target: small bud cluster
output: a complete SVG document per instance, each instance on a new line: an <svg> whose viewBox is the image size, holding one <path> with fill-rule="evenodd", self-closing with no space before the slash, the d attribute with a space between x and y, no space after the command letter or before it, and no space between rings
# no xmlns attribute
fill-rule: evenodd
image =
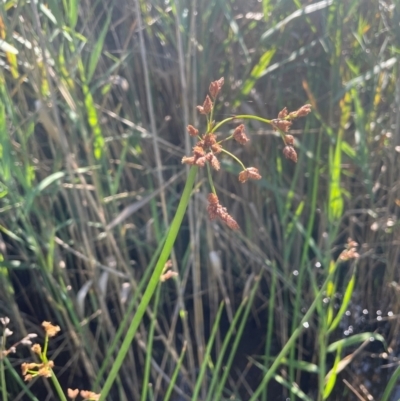
<svg viewBox="0 0 400 401"><path fill-rule="evenodd" d="M37 337L37 335L33 333L30 333L25 337L8 348L6 349L0 349L0 360L6 357L11 353L15 353L18 345L32 345L32 340L30 339ZM3 327L3 333L4 339L11 336L14 333L7 327L11 320L7 317L1 317L0 322ZM5 345L6 341L2 341L2 337L0 337L0 344L4 343Z"/></svg>
<svg viewBox="0 0 400 401"><path fill-rule="evenodd" d="M191 125L187 125L187 130L190 136L197 138L197 143L192 147L192 156L183 156L182 163L194 166L203 167L207 165L217 171L220 169L220 163L217 156L222 152L235 158L242 165L242 170L238 177L240 183L244 183L249 180L259 180L262 178L257 168L253 167L246 168L238 159L222 148L222 141L218 142L214 131L228 121L233 121L235 117L229 118L217 125L213 120L213 114L216 100L224 83L224 77L212 82L209 87L209 95L207 95L202 105L196 106L199 113L205 116L207 120L207 129L203 135L199 134L199 130ZM311 112L311 105L305 105L296 111L289 113L285 107L278 115L277 119L269 120L263 120L267 123L272 125L275 130L279 130L284 140L285 146L283 152L285 157L295 162L297 161L297 154L294 148L294 137L288 133L294 119L305 116ZM239 227L236 221L230 216L225 208L221 207L210 177L210 182L213 192L208 197L208 213L211 220L218 218L232 229L237 230ZM232 139L242 145L250 141L246 134L244 124L240 124L234 130L232 135L224 140ZM252 118L255 116L238 116L238 118ZM165 279L170 278L170 274L166 273Z"/></svg>
<svg viewBox="0 0 400 401"><path fill-rule="evenodd" d="M357 251L358 243L353 240L349 238L344 250L343 250L339 256L339 260L342 261L346 261L359 258L359 254Z"/></svg>
<svg viewBox="0 0 400 401"><path fill-rule="evenodd" d="M238 230L239 226L237 222L230 216L226 209L220 205L218 198L213 192L208 195L208 207L207 209L210 220L214 220L218 218L223 222L230 228L234 230Z"/></svg>
<svg viewBox="0 0 400 401"><path fill-rule="evenodd" d="M278 113L277 119L272 119L271 123L274 129L283 132L284 136L283 135L285 146L283 150L283 153L286 158L296 163L297 161L297 153L294 147L294 139L292 135L287 134L292 124L292 120L308 115L311 111L311 104L306 104L301 107L297 110L289 113L286 107Z"/></svg>
<svg viewBox="0 0 400 401"><path fill-rule="evenodd" d="M83 399L83 400L90 401L96 401L100 399L100 394L95 393L91 391L85 390L74 389L68 388L67 392L68 396L71 400L75 400L79 393Z"/></svg>

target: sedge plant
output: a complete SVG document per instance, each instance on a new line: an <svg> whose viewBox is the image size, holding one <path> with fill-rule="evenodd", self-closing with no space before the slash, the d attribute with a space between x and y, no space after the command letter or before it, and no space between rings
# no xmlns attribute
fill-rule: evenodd
<svg viewBox="0 0 400 401"><path fill-rule="evenodd" d="M260 180L261 176L257 168L252 166L246 167L239 158L224 148L224 144L231 139L243 146L249 141L243 120L255 120L272 126L280 135L284 143L283 153L285 157L294 162L297 162L297 155L294 145L294 137L288 133L294 119L308 115L311 111L311 106L307 104L290 113L285 107L279 114L276 119L268 119L254 115L234 115L217 123L213 118L217 99L224 83L224 77L210 83L209 92L202 105L197 106L198 112L206 118L205 131L201 134L198 128L188 124L187 131L191 137L196 138L196 142L193 148L192 155L183 157L182 163L191 166L186 181L181 198L167 235L157 263L121 345L107 378L102 386L100 400L105 400L117 375L141 322L146 310L159 283L182 223L193 189L199 168L207 168L208 182L211 190L207 198L208 202L207 212L211 220L218 220L233 230L240 230L239 224L220 202L212 178L212 170L220 171L219 155L224 154L232 158L243 168L238 177L241 183L251 180ZM219 139L217 134L225 125L236 121L240 123L227 138Z"/></svg>

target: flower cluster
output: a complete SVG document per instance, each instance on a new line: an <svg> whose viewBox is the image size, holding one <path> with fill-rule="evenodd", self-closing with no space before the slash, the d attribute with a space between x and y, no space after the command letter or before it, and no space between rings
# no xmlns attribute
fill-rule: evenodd
<svg viewBox="0 0 400 401"><path fill-rule="evenodd" d="M357 259L359 258L359 254L357 251L358 243L353 240L349 238L344 250L343 250L339 256L339 260L342 261L347 261L353 259Z"/></svg>
<svg viewBox="0 0 400 401"><path fill-rule="evenodd" d="M288 159L292 160L293 162L297 162L297 155L296 151L294 147L294 139L292 135L287 134L292 124L292 120L302 117L307 116L311 111L311 104L306 104L301 107L297 110L289 113L286 107L278 113L277 119L272 119L271 124L275 130L279 130L283 136L283 139L286 146L284 147L283 152L284 156Z"/></svg>
<svg viewBox="0 0 400 401"><path fill-rule="evenodd" d="M279 131L285 144L283 151L285 157L295 162L297 161L297 154L294 148L294 138L288 132L292 124L292 120L305 116L311 112L311 105L306 104L296 111L290 112L285 108L279 113L277 119L269 120L247 115L235 116L226 119L217 124L213 120L213 115L216 99L224 83L224 78L220 78L219 80L211 82L209 89L209 95L207 95L202 105L196 106L199 113L205 116L207 120L207 125L205 133L201 135L198 129L191 125L188 125L187 130L191 137L197 138L197 141L193 147L191 156L183 156L182 163L193 166L212 168L217 171L220 169L220 163L217 156L222 152L236 160L241 166L242 170L239 174L238 178L240 183L244 183L248 180L259 180L262 178L257 168L253 167L245 167L240 160L223 148L222 143L230 139L234 140L244 146L249 140L245 131L245 125L242 123L235 128L231 136L219 142L215 134L216 130L226 123L239 119L256 119L271 125L274 129ZM239 227L237 223L220 204L210 177L210 183L212 190L208 197L208 213L211 220L218 218L232 229L238 229Z"/></svg>
<svg viewBox="0 0 400 401"><path fill-rule="evenodd" d="M90 401L95 401L99 400L101 394L95 393L91 391L86 390L72 389L68 388L67 393L69 398L73 400L75 400L79 393L83 399L83 400Z"/></svg>
<svg viewBox="0 0 400 401"><path fill-rule="evenodd" d="M214 220L218 218L226 224L230 228L234 230L238 230L239 226L237 222L230 216L226 209L220 205L218 198L214 193L210 193L207 198L209 204L207 209L210 220Z"/></svg>
<svg viewBox="0 0 400 401"><path fill-rule="evenodd" d="M30 333L22 339L6 349L0 349L0 360L6 357L10 354L16 352L16 349L18 345L32 345L32 340L30 339L37 337L37 335L33 333ZM4 341L2 341L2 337L0 337L0 344L4 344L4 346L6 342L5 339L13 334L13 332L7 327L11 320L7 317L1 317L0 322L4 329L3 330Z"/></svg>

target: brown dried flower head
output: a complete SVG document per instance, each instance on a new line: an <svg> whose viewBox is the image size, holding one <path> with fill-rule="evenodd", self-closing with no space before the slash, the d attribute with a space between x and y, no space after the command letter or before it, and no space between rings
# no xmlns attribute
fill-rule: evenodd
<svg viewBox="0 0 400 401"><path fill-rule="evenodd" d="M42 351L41 349L41 345L37 343L35 344L31 347L31 349L32 351L37 354L40 355Z"/></svg>
<svg viewBox="0 0 400 401"><path fill-rule="evenodd" d="M262 178L260 174L259 173L258 169L253 167L249 167L240 173L238 177L240 182L243 183L250 179L254 180L258 180Z"/></svg>
<svg viewBox="0 0 400 401"><path fill-rule="evenodd" d="M342 261L347 261L352 259L356 259L360 256L357 250L358 243L353 240L350 237L346 245L346 249L339 255L339 260Z"/></svg>
<svg viewBox="0 0 400 401"><path fill-rule="evenodd" d="M297 154L295 149L291 146L285 146L283 150L283 152L284 156L288 159L291 160L296 163L297 161Z"/></svg>
<svg viewBox="0 0 400 401"><path fill-rule="evenodd" d="M293 146L294 144L294 137L291 135L287 134L286 136L285 134L285 144L288 145Z"/></svg>
<svg viewBox="0 0 400 401"><path fill-rule="evenodd" d="M210 97L207 95L205 100L202 106L197 106L197 110L202 114L206 115L210 113L212 109L213 105L213 104Z"/></svg>
<svg viewBox="0 0 400 401"><path fill-rule="evenodd" d="M42 326L49 337L54 337L60 330L60 328L61 327L52 325L50 322L44 321L42 324Z"/></svg>
<svg viewBox="0 0 400 401"><path fill-rule="evenodd" d="M216 135L211 133L207 133L209 134L204 135L203 139L204 143L204 147L209 148L216 144Z"/></svg>
<svg viewBox="0 0 400 401"><path fill-rule="evenodd" d="M187 128L187 132L188 130L189 135L194 137L198 136L199 131L194 127L192 125L188 125Z"/></svg>
<svg viewBox="0 0 400 401"><path fill-rule="evenodd" d="M74 389L74 390L70 388L69 389L68 387L67 392L68 397L72 399L73 400L77 397L79 393L79 389Z"/></svg>
<svg viewBox="0 0 400 401"><path fill-rule="evenodd" d="M308 115L311 111L311 107L313 107L309 104L306 104L301 107L296 111L290 113L289 116L291 119L303 117Z"/></svg>
<svg viewBox="0 0 400 401"><path fill-rule="evenodd" d="M276 118L281 119L285 119L283 118L287 117L288 113L288 111L286 107L285 108L281 110L278 114L278 117Z"/></svg>
<svg viewBox="0 0 400 401"><path fill-rule="evenodd" d="M237 142L243 145L250 141L249 140L245 133L245 128L244 124L241 124L234 130L233 137Z"/></svg>
<svg viewBox="0 0 400 401"><path fill-rule="evenodd" d="M284 132L288 132L292 124L292 122L288 120L274 119L273 121L272 119L272 124L274 128L274 129L278 129Z"/></svg>
<svg viewBox="0 0 400 401"><path fill-rule="evenodd" d="M189 157L185 156L182 159L182 164L194 165L196 160L197 159L193 156Z"/></svg>
<svg viewBox="0 0 400 401"><path fill-rule="evenodd" d="M168 270L167 272L163 273L160 277L160 281L163 282L164 282L174 277L177 277L178 275L178 273L172 270Z"/></svg>
<svg viewBox="0 0 400 401"><path fill-rule="evenodd" d="M226 224L230 228L234 230L238 230L239 226L232 216L230 216L226 209L220 205L217 195L210 193L208 196L208 200L209 204L207 208L208 213L210 220L214 220L218 218Z"/></svg>
<svg viewBox="0 0 400 401"><path fill-rule="evenodd" d="M101 394L93 393L95 392L85 390L81 390L80 393L80 394L84 400L93 401L97 401L100 397Z"/></svg>
<svg viewBox="0 0 400 401"><path fill-rule="evenodd" d="M211 165L214 170L219 171L220 169L220 164L218 158L212 153L208 153L206 157L208 161L209 161Z"/></svg>
<svg viewBox="0 0 400 401"><path fill-rule="evenodd" d="M209 89L210 95L215 99L220 91L224 83L224 79L223 77L219 79L219 80L211 82Z"/></svg>

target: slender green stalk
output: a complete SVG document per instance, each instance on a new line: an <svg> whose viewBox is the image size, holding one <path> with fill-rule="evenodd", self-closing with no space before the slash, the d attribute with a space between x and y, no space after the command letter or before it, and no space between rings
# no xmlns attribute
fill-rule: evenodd
<svg viewBox="0 0 400 401"><path fill-rule="evenodd" d="M156 295L154 304L153 315L151 322L149 333L147 337L147 342L146 357L144 373L142 390L141 401L147 401L147 392L149 388L152 353L154 339L154 335L155 325L157 318L157 312L159 304L160 299L161 287L159 283L156 291Z"/></svg>
<svg viewBox="0 0 400 401"><path fill-rule="evenodd" d="M175 384L178 377L179 371L183 361L184 356L186 351L187 345L188 344L184 343L178 362L175 368L168 387L164 397L164 401L168 401L171 396L172 392L174 388L174 384Z"/></svg>
<svg viewBox="0 0 400 401"><path fill-rule="evenodd" d="M192 189L194 184L197 171L197 167L192 166L189 173L175 216L171 224L167 238L156 266L136 313L133 319L110 372L103 387L99 401L103 401L108 394L121 366L142 319L148 305L158 285L161 274L171 252L178 233L187 207L189 202Z"/></svg>
<svg viewBox="0 0 400 401"><path fill-rule="evenodd" d="M2 400L7 401L7 390L5 376L4 361L2 356L0 356L0 382L1 388ZM5 334L2 338L1 336L0 352L2 352L5 348Z"/></svg>

